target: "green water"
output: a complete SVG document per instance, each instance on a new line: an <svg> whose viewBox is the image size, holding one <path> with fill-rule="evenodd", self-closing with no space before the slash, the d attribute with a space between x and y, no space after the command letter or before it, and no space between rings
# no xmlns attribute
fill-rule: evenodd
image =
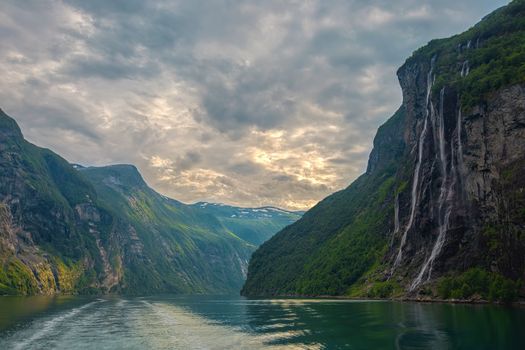
<svg viewBox="0 0 525 350"><path fill-rule="evenodd" d="M282 300L251 300L238 297L183 296L160 296L141 298L27 297L0 297L0 349L264 349L268 348L285 349L525 349L525 309L497 306L403 303L394 302L286 299Z"/></svg>

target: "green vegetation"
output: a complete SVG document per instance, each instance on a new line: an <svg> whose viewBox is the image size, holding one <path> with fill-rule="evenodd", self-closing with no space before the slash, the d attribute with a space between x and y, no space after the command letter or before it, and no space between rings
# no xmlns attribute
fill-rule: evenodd
<svg viewBox="0 0 525 350"><path fill-rule="evenodd" d="M439 281L437 289L439 297L443 299L480 299L494 301L510 302L516 300L519 294L520 282L513 281L493 272L489 272L480 268L472 268L458 275L443 278Z"/></svg>
<svg viewBox="0 0 525 350"><path fill-rule="evenodd" d="M255 246L240 238L214 216L160 195L147 186L135 167L124 165L76 170L66 161L51 151L37 147L25 141L15 121L1 112L0 120L0 199L16 199L18 204L0 204L0 294L71 293L93 294L108 293L146 294L163 292L224 294L238 292L244 280L243 270ZM12 206L17 213L11 219Z"/></svg>
<svg viewBox="0 0 525 350"><path fill-rule="evenodd" d="M37 287L37 283L30 269L19 260L15 258L13 258L4 263L0 271L0 294L19 294L28 295L36 293L38 291Z"/></svg>
<svg viewBox="0 0 525 350"><path fill-rule="evenodd" d="M374 149L369 166L369 170L346 189L328 197L304 215L302 219L289 226L260 247L252 256L247 281L241 293L249 295L342 295L373 266L381 259L387 244L388 230L393 219L393 199L398 185L394 180L398 160L402 157L404 149L402 130L405 114L402 108L380 128L374 142Z"/></svg>
<svg viewBox="0 0 525 350"><path fill-rule="evenodd" d="M223 226L216 217L160 195L147 186L135 167L128 165L116 165L99 168L85 168L80 171L94 186L98 196L98 205L113 218L112 228L131 238L134 254L128 255L123 274L124 293L142 294L166 291L185 293L229 293L239 289L243 281L241 262L247 261L254 247L238 237ZM117 270L119 260L115 255L112 260L112 266Z"/></svg>
<svg viewBox="0 0 525 350"><path fill-rule="evenodd" d="M368 291L367 296L373 298L388 298L393 296L395 291L399 291L400 289L399 285L396 282L392 281L384 281L382 282L378 282L374 283L370 289Z"/></svg>
<svg viewBox="0 0 525 350"><path fill-rule="evenodd" d="M492 265L497 266L499 270L505 271L505 276L515 280L523 278L523 265L515 262L522 260L523 252L525 249L525 231L522 226L525 221L525 178L523 174L525 171L525 159L518 158L502 167L500 183L497 188L498 194L501 199L498 204L498 211L505 214L501 219L497 220L493 219L485 223L480 236L480 247L484 252L485 257Z"/></svg>
<svg viewBox="0 0 525 350"><path fill-rule="evenodd" d="M222 204L206 203L197 203L192 206L198 209L203 213L216 217L222 224L226 228L240 238L254 245L258 246L266 241L282 229L298 220L301 216L303 212L292 212L270 207L256 208L240 208Z"/></svg>
<svg viewBox="0 0 525 350"><path fill-rule="evenodd" d="M382 230L388 226L388 211L380 209L386 198L384 184L393 185L388 177L383 183L375 195L370 200L370 208L366 208L363 212L358 214L354 221L331 239L327 241L304 267L304 276L296 283L298 294L311 295L319 294L336 295L345 294L349 286L356 282L382 255L386 242Z"/></svg>
<svg viewBox="0 0 525 350"><path fill-rule="evenodd" d="M437 94L444 86L457 91L461 97L461 105L466 109L483 102L487 94L503 87L519 83L525 83L525 0L514 0L509 5L494 12L472 28L461 34L445 39L432 40L428 45L418 50L407 61L407 65L418 61L429 63L432 57L436 57L435 68L436 78L433 88L433 95ZM467 60L471 72L465 77L461 76L462 66Z"/></svg>

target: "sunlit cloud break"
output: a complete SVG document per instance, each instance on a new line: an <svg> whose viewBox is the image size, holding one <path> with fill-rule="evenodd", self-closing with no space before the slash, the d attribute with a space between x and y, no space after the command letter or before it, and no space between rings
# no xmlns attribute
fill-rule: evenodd
<svg viewBox="0 0 525 350"><path fill-rule="evenodd" d="M148 182L159 192L186 202L205 200L247 206L273 205L293 209L308 208L327 195L346 186L364 170L376 128L402 103L395 70L411 52L434 37L443 37L466 29L492 10L507 2L494 0L430 1L401 0L397 1L147 1L60 1L56 0L8 1L0 3L0 75L0 107L18 120L26 137L36 144L53 149L70 161L87 165L130 163L137 165Z"/></svg>

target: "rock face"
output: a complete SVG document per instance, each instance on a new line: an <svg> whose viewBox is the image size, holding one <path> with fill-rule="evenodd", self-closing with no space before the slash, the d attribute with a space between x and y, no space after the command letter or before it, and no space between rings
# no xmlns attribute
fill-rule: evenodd
<svg viewBox="0 0 525 350"><path fill-rule="evenodd" d="M237 228L249 227L255 239L273 227L276 231L293 221L292 217L283 220L267 217L262 230L255 219L245 223L242 218L234 222L236 226L228 226L211 212L198 207L184 204L160 195L147 186L135 166L119 165L98 168L73 166L51 151L37 147L25 141L15 121L0 111L0 294L111 293L139 294L164 292L181 293L237 293L245 279L249 257L256 246L236 235Z"/></svg>
<svg viewBox="0 0 525 350"><path fill-rule="evenodd" d="M502 276L509 280L525 280L525 68L525 49L521 48L525 42L525 1L515 1L493 13L467 32L447 39L435 40L414 53L397 72L403 93L403 106L377 133L366 173L346 189L323 200L295 224L277 234L254 253L243 293L247 295L341 295L370 296L436 294L436 285L446 276L458 276L474 268L493 276Z"/></svg>
<svg viewBox="0 0 525 350"><path fill-rule="evenodd" d="M100 227L101 220L91 221L90 217L96 214L98 218L107 218L106 212L93 206L93 201L96 197L93 187L62 159L48 150L39 148L25 141L15 121L0 111L0 261L2 268L0 272L0 293L17 294L50 294L60 291L70 293L76 290L94 288L109 290L113 285L105 284L102 274L96 277L98 269L104 262L95 251L96 241L90 231L103 231ZM91 207L90 215L79 210L75 212L75 208ZM89 270L94 276L89 277L84 273ZM116 272L110 267L107 274Z"/></svg>
<svg viewBox="0 0 525 350"><path fill-rule="evenodd" d="M520 180L525 173L525 85L519 84L501 89L488 95L483 104L466 109L462 108L458 92L452 87L443 86L437 95L432 95L432 83L435 77L432 67L432 62L403 66L399 73L407 113L405 137L408 147L408 158L414 165L411 179L407 178L411 190L400 194L399 214L400 230L394 238L394 247L390 253L393 262L392 271L413 279L408 289L413 292L424 283L451 270L465 270L470 267L480 265L516 279L524 277L525 261L522 254L525 250L522 237L524 217L514 217L513 208L522 208ZM497 227L499 237L487 237L486 231ZM495 240L503 250L493 251L490 240Z"/></svg>

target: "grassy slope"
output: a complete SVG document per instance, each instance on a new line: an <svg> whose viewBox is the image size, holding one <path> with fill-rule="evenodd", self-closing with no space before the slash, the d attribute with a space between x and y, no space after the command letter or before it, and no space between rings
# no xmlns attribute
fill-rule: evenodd
<svg viewBox="0 0 525 350"><path fill-rule="evenodd" d="M278 295L297 294L310 295L341 294L380 258L387 242L385 228L392 219L393 208L387 204L395 186L394 179L397 161L403 155L404 145L401 135L404 118L404 110L400 109L387 123L380 128L374 142L375 154L379 159L390 159L363 175L347 188L328 197L309 211L297 222L286 228L263 245L253 254L248 275L248 279L243 289L243 295Z"/></svg>
<svg viewBox="0 0 525 350"><path fill-rule="evenodd" d="M405 63L409 65L417 61L422 62L430 62L432 57L436 57L436 79L433 89L434 94L438 93L445 84L449 88L455 88L461 96L461 101L464 108L468 108L483 102L487 94L506 86L525 82L525 0L515 0L508 5L495 11L486 17L479 23L465 32L449 38L432 40L429 44L416 51ZM470 73L465 78L460 75L462 65L464 61L469 61ZM470 42L471 50L464 47Z"/></svg>
<svg viewBox="0 0 525 350"><path fill-rule="evenodd" d="M236 291L242 285L243 278L237 257L245 261L255 248L229 231L213 216L200 212L196 209L160 195L146 185L135 168L131 166L122 165L97 168L87 168L80 171L94 183L102 205L121 221L133 226L144 245L144 254L148 258L128 261L126 278L127 290L150 292L149 288L173 290L184 293L223 293Z"/></svg>

